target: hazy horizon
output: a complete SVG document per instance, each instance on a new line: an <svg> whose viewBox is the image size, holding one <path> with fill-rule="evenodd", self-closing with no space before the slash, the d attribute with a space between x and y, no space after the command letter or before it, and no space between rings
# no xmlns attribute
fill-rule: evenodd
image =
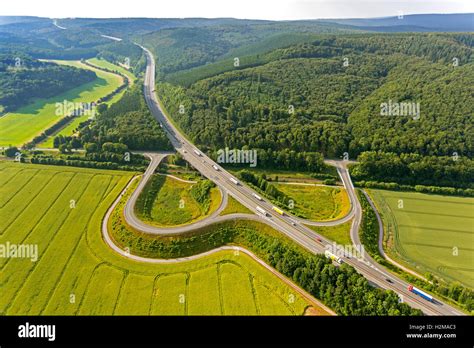
<svg viewBox="0 0 474 348"><path fill-rule="evenodd" d="M365 17L343 17L311 18L289 19L273 19L251 18L223 17L200 17L202 16L194 17L148 17L144 16L136 17L129 16L119 17L54 17L44 16L22 15L5 15L1 14L0 17L29 17L33 18L62 19L98 19L96 20L107 19L210 19L208 20L217 19L228 19L245 20L268 21L294 21L315 20L356 19L381 19L386 18L397 17L397 14L389 16ZM463 15L474 14L474 12L453 12L451 13L404 13L403 16L428 15Z"/></svg>
<svg viewBox="0 0 474 348"><path fill-rule="evenodd" d="M282 21L295 20L346 19L379 18L392 17L400 15L457 14L467 14L474 13L474 2L467 0L448 1L444 0L425 1L421 0L401 0L395 1L359 0L263 0L257 1L253 0L225 1L202 0L198 2L190 0L175 0L168 2L160 1L152 3L146 0L136 0L132 2L124 0L116 0L111 3L107 1L83 0L78 7L69 7L65 1L49 0L38 1L32 0L25 0L20 2L6 2L2 4L2 16L27 16L59 19L78 18L90 18L101 19L108 18L119 19L134 18L165 19L204 18L208 19L225 18L260 20L278 20Z"/></svg>

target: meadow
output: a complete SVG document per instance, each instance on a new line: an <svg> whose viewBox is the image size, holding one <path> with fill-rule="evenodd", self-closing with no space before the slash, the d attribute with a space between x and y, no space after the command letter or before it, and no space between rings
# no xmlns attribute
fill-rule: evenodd
<svg viewBox="0 0 474 348"><path fill-rule="evenodd" d="M212 188L209 193L210 205L208 209L194 198L191 193L192 183L183 182L175 179L169 176L155 175L151 179L142 192L137 201L135 209L136 215L145 222L158 226L176 226L191 223L201 219L209 215L219 207L221 200L220 193L217 187Z"/></svg>
<svg viewBox="0 0 474 348"><path fill-rule="evenodd" d="M116 71L125 75L129 78L131 86L132 85L133 85L136 79L136 77L132 72L121 66L117 65L114 64L106 60L97 58L91 58L93 59L88 59L87 62L91 64L100 68L103 68L108 69L112 71Z"/></svg>
<svg viewBox="0 0 474 348"><path fill-rule="evenodd" d="M336 242L337 244L345 246L345 245L352 246L353 244L350 235L350 231L352 220L345 223L334 226L315 226L307 225L307 227L330 240Z"/></svg>
<svg viewBox="0 0 474 348"><path fill-rule="evenodd" d="M118 255L103 242L101 232L101 222L106 211L135 173L80 168L34 165L0 161L0 244L29 244L38 246L38 259L35 263L28 258L0 258L0 315L201 315L223 314L227 315L244 314L257 315L302 315L309 304L292 289L245 254L228 251L223 251L191 261L174 264L149 264L132 261Z"/></svg>
<svg viewBox="0 0 474 348"><path fill-rule="evenodd" d="M324 186L304 185L273 183L277 189L293 199L294 203L294 208L289 211L308 220L319 221L327 221L340 219L349 213L350 207L350 202L347 194L344 188Z"/></svg>
<svg viewBox="0 0 474 348"><path fill-rule="evenodd" d="M411 192L404 192L380 190L369 190L370 195L381 213L384 225L384 240L385 250L392 257L415 270L421 274L430 273L447 281L456 281L468 287L474 288L474 198L470 198L434 195Z"/></svg>
<svg viewBox="0 0 474 348"><path fill-rule="evenodd" d="M242 213L253 214L253 212L249 209L236 200L236 199L229 195L228 198L227 204L226 206L220 214L221 216L231 214Z"/></svg>
<svg viewBox="0 0 474 348"><path fill-rule="evenodd" d="M92 102L108 94L114 90L123 82L120 76L95 69L97 76L96 80L85 84L54 97L46 99L40 99L36 100L31 104L21 108L14 112L6 114L0 118L0 146L20 146L31 140L37 135L57 122L63 115L56 115L56 103L61 103L65 100L72 102ZM83 116L75 119L71 124L64 128L61 132L70 132L81 122L87 119L88 116ZM89 68L77 61L53 61L59 64L63 64L80 68ZM44 147L48 146L52 147L52 141L43 144Z"/></svg>
<svg viewBox="0 0 474 348"><path fill-rule="evenodd" d="M94 101L112 92L123 83L123 78L118 75L103 71L99 69L96 69L76 61L53 61L59 64L64 64L76 67L82 69L86 69L94 71L98 77L98 79L105 81L103 87L89 90L88 92L81 96L81 101L89 102ZM72 135L81 122L86 121L89 117L87 114L73 119L72 121L53 135L49 137L37 146L41 148L53 148L53 141L55 136L59 135L68 136ZM121 92L108 101L104 104L110 105L116 102L122 97L125 90Z"/></svg>

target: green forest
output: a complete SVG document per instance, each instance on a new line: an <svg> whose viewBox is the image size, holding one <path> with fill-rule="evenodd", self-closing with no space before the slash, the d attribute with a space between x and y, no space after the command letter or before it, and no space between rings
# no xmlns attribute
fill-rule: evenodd
<svg viewBox="0 0 474 348"><path fill-rule="evenodd" d="M171 28L162 29L137 38L141 42L152 49L156 55L158 62L157 67L159 76L163 77L184 70L191 69L230 58L259 54L300 42L310 42L316 33L337 33L358 32L359 30L352 28L347 28L329 23L311 21L303 22L288 22L238 21L231 19L222 19L204 26L198 26Z"/></svg>
<svg viewBox="0 0 474 348"><path fill-rule="evenodd" d="M0 109L2 106L4 112L14 111L20 107L26 105L34 98L46 98L54 96L96 79L96 74L91 71L87 71L67 66L63 66L52 63L39 61L26 55L20 55L16 56L0 54Z"/></svg>
<svg viewBox="0 0 474 348"><path fill-rule="evenodd" d="M266 167L285 167L285 161L267 160L269 153L274 160L289 153L320 153L329 158L341 158L345 155L354 160L368 150L383 154L431 156L427 160L411 159L410 162L422 162L423 176L419 170L405 170L392 175L400 180L398 173L412 178L401 180L407 184L439 185L463 187L474 179L471 171L463 171L470 164L463 160L452 165L448 169L431 171L433 167L443 165L445 160L436 163L438 156L472 158L474 151L474 98L473 34L433 34L361 34L321 36L309 43L301 43L263 53L250 67L235 67L227 60L193 69L183 71L189 82L182 84L163 82L158 84L158 92L166 108L175 120L194 142L211 153L225 147L258 149L260 157L266 159L260 165ZM419 118L409 114L382 115L381 105L392 102L419 104ZM379 173L373 172L360 175L360 179L388 179ZM211 66L216 66L215 76L203 78L200 69L209 74ZM229 63L225 70L219 71L223 62ZM190 71L199 79L193 81ZM298 163L290 159L290 167Z"/></svg>
<svg viewBox="0 0 474 348"><path fill-rule="evenodd" d="M99 116L91 123L80 129L80 141L87 147L92 148L94 143L99 149L107 142L124 144L131 150L171 150L172 147L166 135L152 115L147 107L141 91L141 86L138 84L129 89L119 101L108 107L104 104Z"/></svg>

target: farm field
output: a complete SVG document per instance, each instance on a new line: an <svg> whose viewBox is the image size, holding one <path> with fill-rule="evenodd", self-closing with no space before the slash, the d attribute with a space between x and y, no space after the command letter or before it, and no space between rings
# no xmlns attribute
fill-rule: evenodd
<svg viewBox="0 0 474 348"><path fill-rule="evenodd" d="M86 61L89 62L89 63L99 67L109 69L113 71L115 70L129 77L130 81L130 83L132 86L134 82L136 78L136 77L132 72L121 66L117 65L114 64L106 60L97 58L93 58Z"/></svg>
<svg viewBox="0 0 474 348"><path fill-rule="evenodd" d="M44 99L39 99L27 106L23 107L12 113L8 113L0 118L0 146L16 145L20 146L29 141L44 130L57 122L59 118L66 115L56 115L56 103L61 103L65 100L72 102L92 102L111 92L121 84L122 78L117 75L95 70L98 77L96 80L73 89L55 97ZM81 68L85 68L86 66L77 61L53 61L59 64L63 64ZM76 125L85 120L89 116L84 116L76 119L71 123ZM51 144L47 143L43 144L44 148L48 146L52 147L52 139ZM65 127L62 132L69 128Z"/></svg>
<svg viewBox="0 0 474 348"><path fill-rule="evenodd" d="M80 168L33 165L8 162L0 162L0 243L38 245L38 260L27 258L0 258L0 315L120 315L124 314L137 315L259 314L302 315L309 304L289 287L245 254L223 251L191 261L169 265L134 262L120 256L107 247L101 236L101 221L107 209L120 193L134 173Z"/></svg>
<svg viewBox="0 0 474 348"><path fill-rule="evenodd" d="M146 186L137 201L135 209L137 216L148 223L158 226L173 226L191 223L201 219L209 215L218 208L221 202L221 198L220 193L217 187L211 189L208 196L210 203L208 207L196 200L191 193L191 189L194 184L177 180L168 176L158 175L154 175Z"/></svg>
<svg viewBox="0 0 474 348"><path fill-rule="evenodd" d="M344 188L323 186L305 185L300 184L298 185L291 184L273 183L276 188L290 197L294 200L294 208L289 210L293 213L306 219L317 221L324 221L335 220L343 217L349 213L350 207L350 202L347 194Z"/></svg>
<svg viewBox="0 0 474 348"><path fill-rule="evenodd" d="M88 93L81 96L81 101L86 100L85 102L88 102L96 100L110 93L123 83L123 80L120 76L97 69L91 68L91 67L76 61L53 61L59 64L64 64L76 67L78 68L91 70L95 72L99 79L105 81L105 84L100 88L95 88ZM53 148L53 141L55 136L60 135L68 136L72 135L80 123L85 121L89 118L88 114L83 116L77 117L55 134L49 137L37 146L41 148ZM120 99L125 91L124 90L105 103L106 104L111 105Z"/></svg>
<svg viewBox="0 0 474 348"><path fill-rule="evenodd" d="M474 287L474 198L457 197L433 195L411 192L398 192L372 189L368 191L382 215L384 226L384 243L386 252L392 257L422 274L428 272L447 281L457 281L472 288Z"/></svg>

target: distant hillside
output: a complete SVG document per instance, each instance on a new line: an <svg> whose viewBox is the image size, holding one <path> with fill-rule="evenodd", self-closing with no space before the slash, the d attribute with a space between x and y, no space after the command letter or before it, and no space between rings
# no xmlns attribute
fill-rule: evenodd
<svg viewBox="0 0 474 348"><path fill-rule="evenodd" d="M167 108L180 126L198 145L211 151L228 146L239 148L246 146L259 149L266 153L265 158L291 158L291 153L320 152L329 157L341 157L346 150L353 158L363 151L380 151L436 156L457 154L470 157L474 156L473 117L474 56L471 45L474 34L452 34L448 33L327 35L313 41L274 50L261 56L256 64L237 69L229 63L225 72L215 71L214 75L184 86L158 85L158 89ZM389 101L417 103L421 104L420 120L409 117L389 117L381 115L381 104ZM459 65L453 66L453 57L458 57ZM196 74L209 65L192 71ZM180 105L184 106L184 114L177 109ZM347 66L342 65L347 57Z"/></svg>
<svg viewBox="0 0 474 348"><path fill-rule="evenodd" d="M175 28L207 27L221 25L229 26L230 25L250 25L269 22L260 20L244 20L229 18L219 18L215 19L199 18L188 18L184 19L172 18L123 18L113 19L75 18L73 19L64 19L58 20L58 24L67 28L76 29L80 28L99 31L103 34L114 36L123 37L139 36L164 29Z"/></svg>
<svg viewBox="0 0 474 348"><path fill-rule="evenodd" d="M420 31L431 31L442 32L446 31L453 32L470 32L474 31L474 13L466 14L427 14L405 15L401 19L396 16L392 17L361 19L325 19L324 21L329 22L354 26L369 30L393 32Z"/></svg>
<svg viewBox="0 0 474 348"><path fill-rule="evenodd" d="M290 33L272 36L268 38L260 40L256 43L243 46L237 49L232 50L227 54L214 62L193 68L180 70L163 76L165 81L185 86L189 86L197 81L229 71L239 70L264 64L278 59L299 58L323 58L347 55L361 49L370 52L387 55L398 53L404 53L421 57L425 57L433 61L441 59L448 63L455 56L465 62L473 61L471 49L474 45L473 35L455 34L408 34L404 33L394 34L371 33L367 34L350 34L352 36L338 35ZM234 57L239 57L239 67L234 67Z"/></svg>
<svg viewBox="0 0 474 348"><path fill-rule="evenodd" d="M40 21L47 20L46 18L27 16L0 16L0 26L2 25L6 25L16 23L25 23L36 22Z"/></svg>
<svg viewBox="0 0 474 348"><path fill-rule="evenodd" d="M243 25L239 23L234 25L220 25L189 28L185 27L165 29L136 38L137 41L151 48L155 53L159 63L158 68L161 76L210 64L223 59L232 59L239 57L264 53L276 48L285 47L296 43L311 42L313 34L336 34L359 33L364 31L353 27L331 23L324 23L316 21L294 21L290 22L264 22L256 24Z"/></svg>

